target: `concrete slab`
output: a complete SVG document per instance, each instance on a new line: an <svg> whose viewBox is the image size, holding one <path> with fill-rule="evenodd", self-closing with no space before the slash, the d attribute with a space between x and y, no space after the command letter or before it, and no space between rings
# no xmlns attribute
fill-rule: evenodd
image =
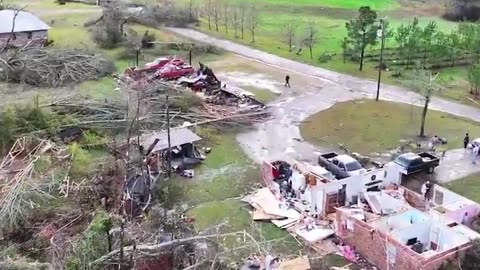
<svg viewBox="0 0 480 270"><path fill-rule="evenodd" d="M472 163L472 159L470 153L468 153L463 149L454 149L446 152L445 157L441 161L439 166L435 170L436 180L442 183L447 183L458 179L463 178L472 174L480 172L480 164L477 159L477 165Z"/></svg>

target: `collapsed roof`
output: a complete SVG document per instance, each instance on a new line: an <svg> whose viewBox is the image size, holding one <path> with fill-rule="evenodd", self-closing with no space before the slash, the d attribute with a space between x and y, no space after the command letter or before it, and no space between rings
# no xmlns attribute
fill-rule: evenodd
<svg viewBox="0 0 480 270"><path fill-rule="evenodd" d="M170 129L171 148L172 147L180 146L184 144L191 143L202 140L198 135L186 128L181 128L177 129ZM156 152L168 149L168 134L166 130L161 132L155 133L148 135L144 137L142 145L147 148L151 146L157 138L159 141L152 150L152 152Z"/></svg>

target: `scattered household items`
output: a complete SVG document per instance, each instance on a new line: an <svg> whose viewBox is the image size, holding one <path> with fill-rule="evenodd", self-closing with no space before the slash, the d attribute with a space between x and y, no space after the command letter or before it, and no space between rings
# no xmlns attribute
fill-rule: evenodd
<svg viewBox="0 0 480 270"><path fill-rule="evenodd" d="M354 175L358 175L366 172L366 171L359 162L355 159L348 155L339 155L336 153L332 152L328 153L319 155L318 160L318 164L324 167L335 175L338 179L342 179Z"/></svg>
<svg viewBox="0 0 480 270"><path fill-rule="evenodd" d="M170 129L170 146L169 143L167 130L144 136L142 142L142 146L145 150L147 147L152 148L147 155L147 164L152 171L155 172L165 171L168 167L168 159L171 158L171 165L173 170L186 177L193 177L193 171L185 171L192 168L206 158L196 147L194 143L203 139L187 128Z"/></svg>
<svg viewBox="0 0 480 270"><path fill-rule="evenodd" d="M152 189L155 182L155 178L145 172L141 174L135 174L129 177L126 182L124 188L124 209L125 213L128 217L133 218L140 216L149 206L152 199Z"/></svg>
<svg viewBox="0 0 480 270"><path fill-rule="evenodd" d="M411 153L406 153L399 156L393 161L404 169L401 171L406 175L412 174L414 173L423 171L429 173L433 173L435 168L439 165L440 161L439 158L434 155L429 153L424 152L419 154Z"/></svg>
<svg viewBox="0 0 480 270"><path fill-rule="evenodd" d="M254 98L254 94L237 87L225 86L217 90L213 91L209 97L207 97L206 101L213 104L220 105L236 106L241 107L253 109L259 108L263 108L265 105Z"/></svg>
<svg viewBox="0 0 480 270"><path fill-rule="evenodd" d="M135 81L144 80L152 80L158 77L162 77L162 75L164 79L169 79L173 70L175 70L174 66L175 67L182 67L186 66L184 60L180 58L174 57L161 57L156 59L152 62L145 64L143 68L134 67L130 67L125 70L124 75L129 78Z"/></svg>
<svg viewBox="0 0 480 270"><path fill-rule="evenodd" d="M142 68L131 67L126 70L122 79L126 81L131 87L144 87L159 81L177 81L171 87L182 86L191 90L208 103L216 105L233 106L248 110L253 110L264 109L265 105L256 99L254 94L237 87L222 85L214 73L212 69L202 63L199 63L199 68L196 72L193 67L186 64L182 59L175 56L161 57L156 59L152 62L147 64Z"/></svg>
<svg viewBox="0 0 480 270"><path fill-rule="evenodd" d="M202 63L199 63L200 68L197 71L195 77L185 77L179 78L178 83L183 86L191 89L196 92L200 92L211 93L215 90L221 88L221 83L211 69L207 66Z"/></svg>
<svg viewBox="0 0 480 270"><path fill-rule="evenodd" d="M346 244L342 249L342 256L355 263L358 259L357 253L361 255L382 270L387 270L390 263L395 262L399 269L437 269L434 265L439 265L457 256L459 252L469 247L472 240L480 238L479 234L466 226L472 219L477 217L480 210L480 205L442 187L431 184L430 191L425 193L431 193L432 208L417 208L416 202L423 201L425 196L394 185L386 186L384 190L377 192L366 192L361 195L358 205L346 206L337 208L336 217L336 235ZM384 252L384 256L379 256L378 250Z"/></svg>

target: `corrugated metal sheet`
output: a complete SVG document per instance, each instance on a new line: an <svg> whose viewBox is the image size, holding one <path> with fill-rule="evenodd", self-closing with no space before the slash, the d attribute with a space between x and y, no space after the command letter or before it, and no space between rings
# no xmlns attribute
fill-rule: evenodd
<svg viewBox="0 0 480 270"><path fill-rule="evenodd" d="M48 25L36 16L31 13L23 11L20 11L15 19L15 27L13 32L27 32L47 30L51 28ZM12 33L12 28L14 15L16 11L14 10L2 10L0 13L0 33Z"/></svg>
<svg viewBox="0 0 480 270"><path fill-rule="evenodd" d="M171 129L170 133L171 141L171 146L173 147L202 140L198 135L186 128L181 128L179 129ZM154 148L152 152L160 151L168 148L168 138L167 131L163 131L145 136L142 145L147 149L152 145L156 138L160 140Z"/></svg>

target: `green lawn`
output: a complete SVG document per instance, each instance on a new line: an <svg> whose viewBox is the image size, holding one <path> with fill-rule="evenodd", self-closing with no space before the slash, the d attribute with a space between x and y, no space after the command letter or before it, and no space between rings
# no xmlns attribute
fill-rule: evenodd
<svg viewBox="0 0 480 270"><path fill-rule="evenodd" d="M480 203L480 174L478 173L477 173L458 180L452 182L447 185L447 188L465 197L477 202L478 203Z"/></svg>
<svg viewBox="0 0 480 270"><path fill-rule="evenodd" d="M350 9L357 9L362 6L369 6L375 9L391 9L395 8L399 5L396 0L343 0L289 0L267 0L266 2L270 5L288 5L309 6L313 6L332 7Z"/></svg>
<svg viewBox="0 0 480 270"><path fill-rule="evenodd" d="M382 101L378 102L371 100L358 100L360 101L338 103L326 110L311 116L300 125L302 137L306 140L318 145L337 148L340 142L352 150L367 155L393 149L401 145L401 140L411 139L415 141L419 140L417 136L420 126L421 108L416 106ZM448 138L447 148L461 148L463 136L466 132L480 134L480 125L474 122L441 112L430 110L427 115L426 132L427 138L436 135Z"/></svg>

